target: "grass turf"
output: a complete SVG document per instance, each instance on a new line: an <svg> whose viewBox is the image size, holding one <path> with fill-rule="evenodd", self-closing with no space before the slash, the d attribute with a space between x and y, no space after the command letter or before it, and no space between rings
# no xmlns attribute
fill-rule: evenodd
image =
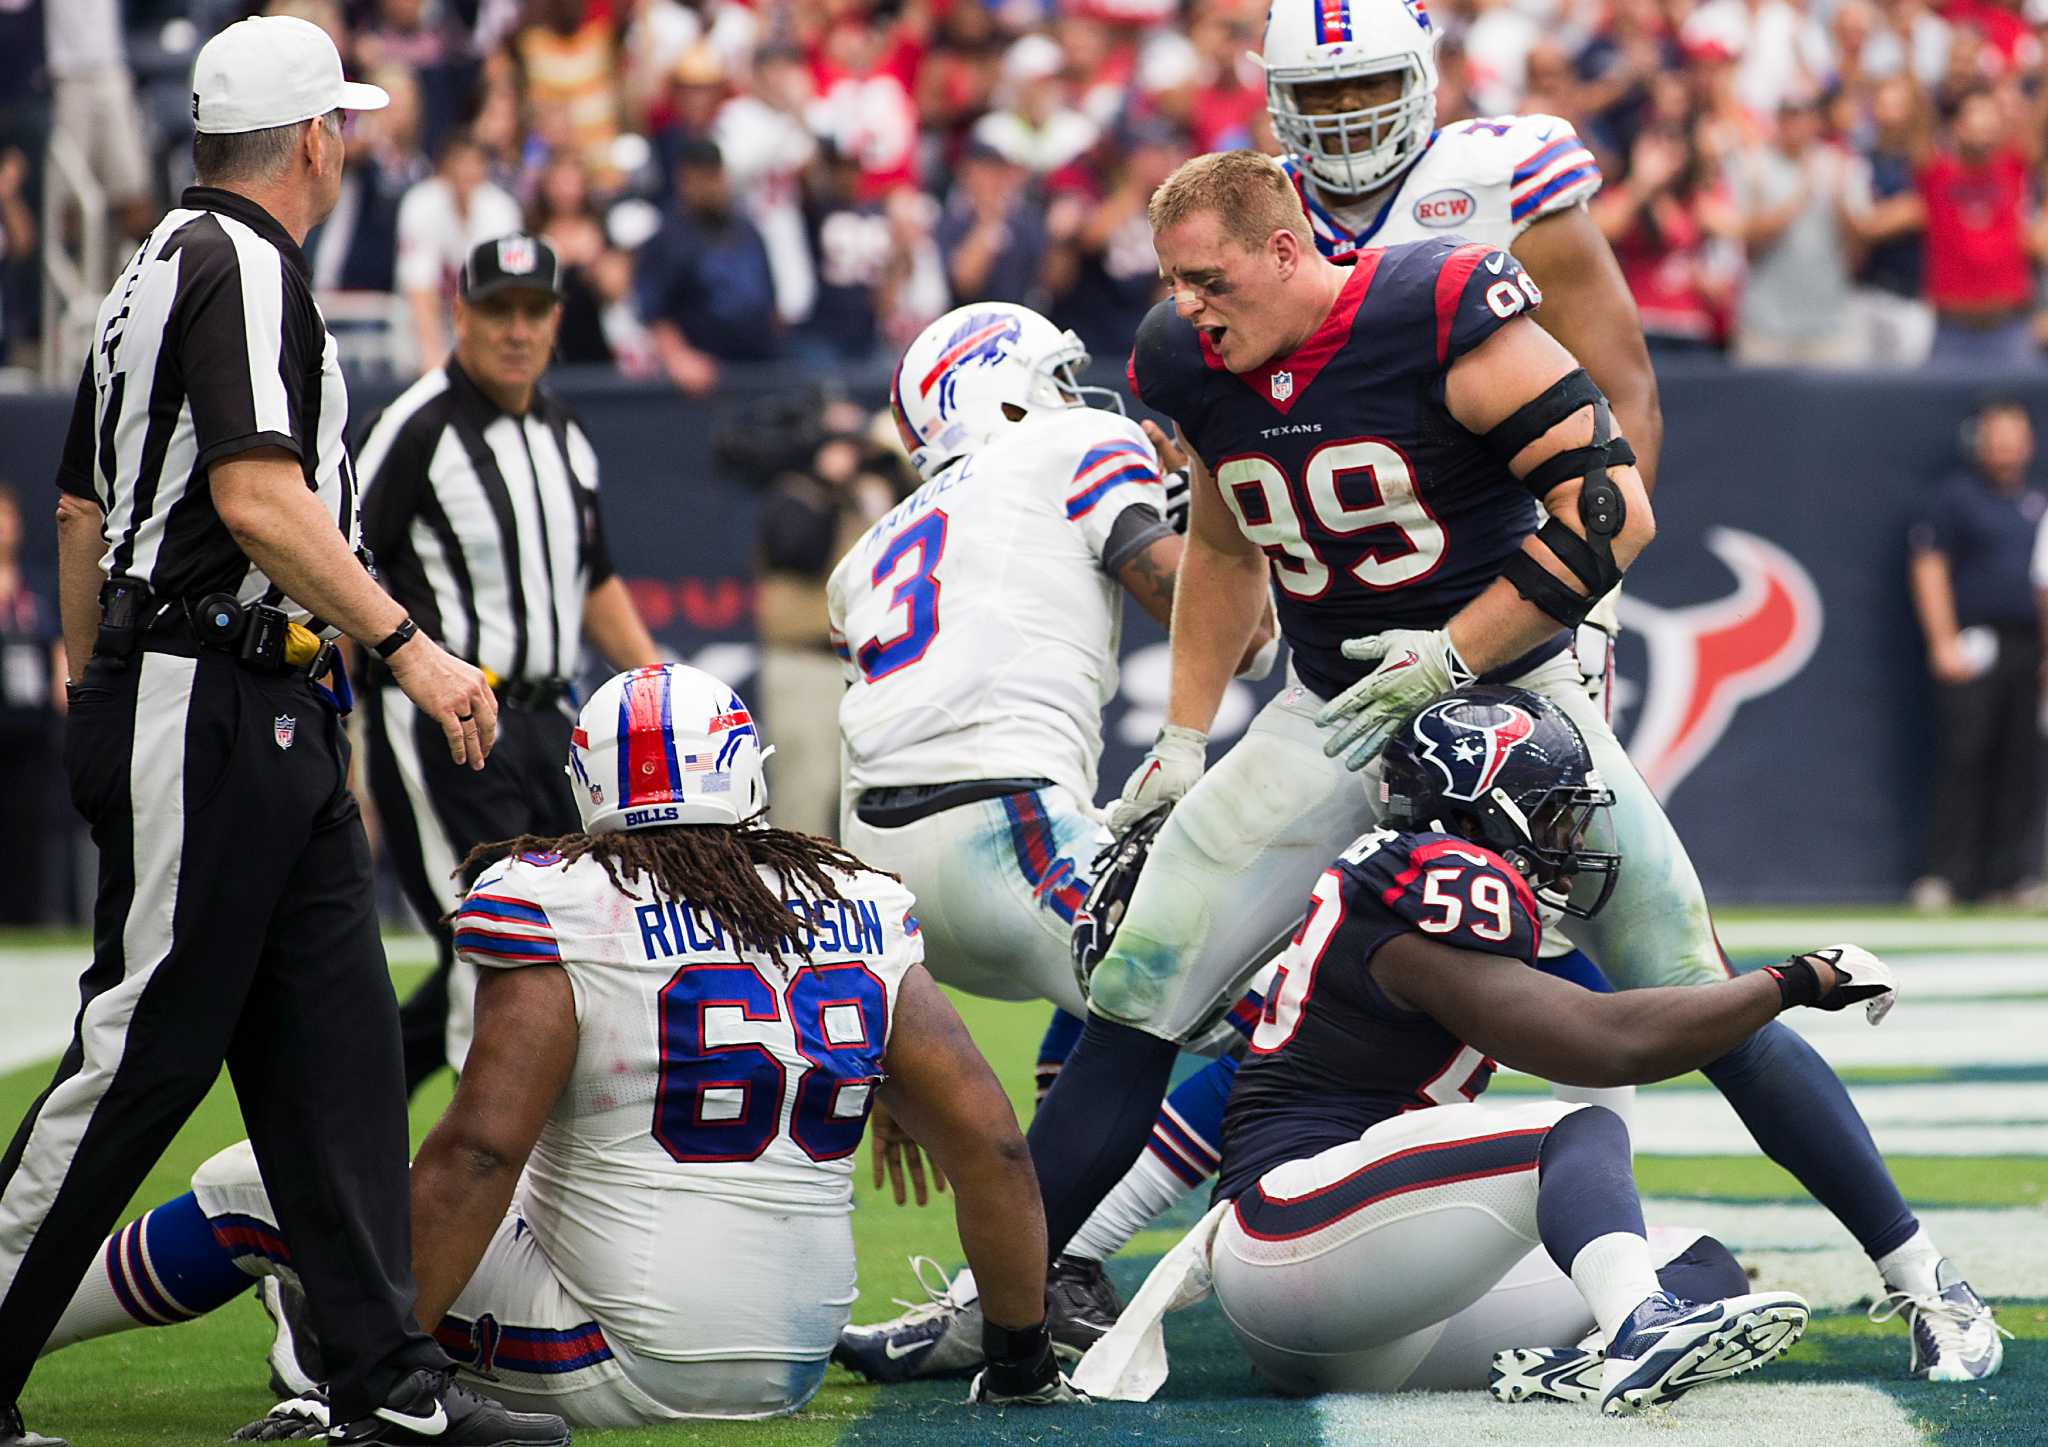
<svg viewBox="0 0 2048 1447"><path fill-rule="evenodd" d="M803 1415L777 1421L577 1433L577 1442L609 1447L691 1443L800 1447L847 1444L968 1442L1292 1443L1320 1440L1322 1431L1309 1406L1262 1393L1212 1307L1169 1321L1175 1372L1158 1401L1049 1412L960 1412L958 1382L879 1390L835 1369ZM70 1349L41 1364L22 1402L33 1426L66 1433L77 1447L169 1447L216 1442L270 1405L262 1357L271 1335L268 1322L250 1295L197 1322L167 1330L135 1331ZM1873 1327L1856 1316L1823 1317L1773 1378L1874 1381L1887 1387L1942 1447L2048 1441L2048 1376L2030 1345L2048 1338L2048 1303L2005 1303L2000 1317L2016 1335L2004 1374L1983 1389L1901 1382L1904 1346L1898 1327ZM947 1197L926 1208L898 1208L869 1187L864 1155L855 1174L862 1296L853 1311L858 1321L888 1315L892 1296L920 1297L905 1262L913 1251L953 1264L959 1255ZM1932 1204L2040 1204L2048 1194L2048 1158L1952 1159L1905 1157L1892 1162L1909 1197ZM1801 1200L1799 1188L1778 1168L1754 1156L1639 1159L1638 1177L1647 1194L1765 1200ZM196 1164L241 1135L238 1110L224 1082L217 1086L143 1184L123 1219L186 1190ZM958 998L964 1016L1003 1076L1022 1112L1029 1109L1029 1066L1044 1019L1042 1008ZM47 1065L0 1076L0 1124L17 1117L47 1081ZM1170 1228L1145 1233L1115 1272L1128 1293L1142 1277L1147 1259L1179 1234ZM446 1077L424 1089L412 1110L416 1140L446 1102ZM419 972L402 968L393 972L402 992Z"/></svg>

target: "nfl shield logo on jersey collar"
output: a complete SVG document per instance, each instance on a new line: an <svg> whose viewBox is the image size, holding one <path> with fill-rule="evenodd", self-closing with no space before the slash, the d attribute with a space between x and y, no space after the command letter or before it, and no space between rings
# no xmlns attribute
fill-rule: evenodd
<svg viewBox="0 0 2048 1447"><path fill-rule="evenodd" d="M281 750L288 750L294 743L296 727L296 717L289 715L279 715L274 718L274 738L277 745Z"/></svg>
<svg viewBox="0 0 2048 1447"><path fill-rule="evenodd" d="M1272 398L1277 402L1289 400L1294 389L1294 379L1291 371L1276 371L1270 375L1270 389Z"/></svg>

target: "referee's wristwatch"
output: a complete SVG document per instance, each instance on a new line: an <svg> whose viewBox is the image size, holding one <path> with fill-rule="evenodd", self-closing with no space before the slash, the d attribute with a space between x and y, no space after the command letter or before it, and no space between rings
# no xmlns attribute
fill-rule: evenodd
<svg viewBox="0 0 2048 1447"><path fill-rule="evenodd" d="M414 620L407 616L392 632L374 646L373 650L380 659L388 661L395 653L418 634L419 630Z"/></svg>

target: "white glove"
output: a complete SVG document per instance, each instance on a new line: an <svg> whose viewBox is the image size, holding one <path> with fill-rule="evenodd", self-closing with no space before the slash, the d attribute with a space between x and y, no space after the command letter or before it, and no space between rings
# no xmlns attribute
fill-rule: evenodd
<svg viewBox="0 0 2048 1447"><path fill-rule="evenodd" d="M277 1403L267 1415L237 1430L229 1440L235 1441L325 1440L328 1435L330 1420L329 1406L324 1396L316 1390L307 1394Z"/></svg>
<svg viewBox="0 0 2048 1447"><path fill-rule="evenodd" d="M1328 703L1317 716L1318 726L1343 725L1324 741L1323 750L1327 757L1352 749L1345 761L1348 770L1362 770L1372 761L1401 720L1435 698L1474 680L1476 676L1458 654L1445 630L1396 630L1348 640L1340 648L1345 657L1359 661L1382 660L1377 668Z"/></svg>
<svg viewBox="0 0 2048 1447"><path fill-rule="evenodd" d="M1827 961L1840 976L1835 986L1814 1003L1814 1007L1837 1012L1854 1003L1865 1002L1866 1019L1874 1026L1881 1022L1896 1001L1897 980L1890 966L1870 952L1852 944L1842 944L1808 952L1811 956Z"/></svg>
<svg viewBox="0 0 2048 1447"><path fill-rule="evenodd" d="M1280 650L1280 640L1277 634L1257 650L1250 662L1234 676L1239 679L1250 682L1261 682L1273 672Z"/></svg>
<svg viewBox="0 0 2048 1447"><path fill-rule="evenodd" d="M1106 821L1113 834L1121 836L1146 815L1185 796L1200 778L1206 766L1206 733L1169 724L1162 728L1151 750L1126 782L1118 801L1109 808Z"/></svg>

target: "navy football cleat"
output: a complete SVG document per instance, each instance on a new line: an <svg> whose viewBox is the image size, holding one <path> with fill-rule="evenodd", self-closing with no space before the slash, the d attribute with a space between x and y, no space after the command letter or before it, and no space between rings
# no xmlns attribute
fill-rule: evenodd
<svg viewBox="0 0 2048 1447"><path fill-rule="evenodd" d="M843 1328L830 1360L869 1380L886 1385L920 1379L963 1378L979 1370L985 1361L982 1343L983 1318L971 1269L949 1279L942 1267L926 1256L911 1257L913 1271L930 1299L921 1305L898 1300L907 1310L897 1317L880 1323ZM936 1273L938 1287L932 1286L927 1273Z"/></svg>
<svg viewBox="0 0 2048 1447"><path fill-rule="evenodd" d="M1785 1353L1803 1332L1810 1312L1804 1299L1790 1292L1758 1293L1699 1304L1684 1302L1662 1291L1644 1301L1625 1321L1606 1350L1600 1397L1601 1412L1610 1416L1629 1415L1675 1399L1693 1389L1755 1369Z"/></svg>
<svg viewBox="0 0 2048 1447"><path fill-rule="evenodd" d="M1495 1353L1489 1370L1488 1391L1497 1400L1508 1404L1545 1398L1578 1404L1591 1403L1599 1398L1606 1355L1597 1345L1597 1333L1593 1346L1509 1349Z"/></svg>
<svg viewBox="0 0 2048 1447"><path fill-rule="evenodd" d="M1966 1382L1987 1378L2000 1371L2003 1353L2002 1339L2010 1334L1996 1323L1990 1307L1977 1295L1946 1257L1936 1267L1937 1296L1918 1296L1902 1291L1892 1291L1870 1308L1869 1319L1881 1323L1900 1315L1908 1323L1911 1342L1909 1376L1933 1381Z"/></svg>

